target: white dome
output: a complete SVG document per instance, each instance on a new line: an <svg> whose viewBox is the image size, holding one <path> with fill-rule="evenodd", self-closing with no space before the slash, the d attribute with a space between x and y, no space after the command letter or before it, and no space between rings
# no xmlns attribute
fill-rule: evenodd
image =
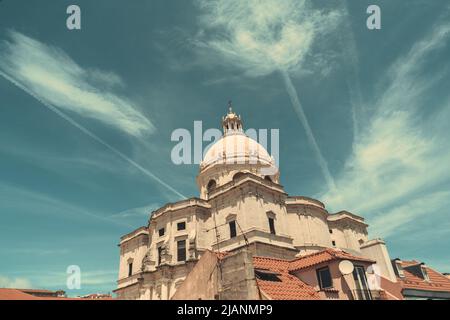
<svg viewBox="0 0 450 320"><path fill-rule="evenodd" d="M224 136L212 146L209 149L205 154L202 162L200 166L201 170L204 170L216 164L258 164L270 166L274 166L275 162L264 147L254 140L247 136L242 132L235 132L233 133L229 133Z"/></svg>

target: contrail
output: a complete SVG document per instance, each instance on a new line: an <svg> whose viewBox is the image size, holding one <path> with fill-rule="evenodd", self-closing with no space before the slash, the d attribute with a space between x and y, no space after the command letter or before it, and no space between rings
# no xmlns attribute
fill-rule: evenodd
<svg viewBox="0 0 450 320"><path fill-rule="evenodd" d="M295 88L287 71L282 69L281 74L286 86L287 91L291 101L294 109L298 117L304 128L309 142L312 147L316 157L329 189L333 191L337 189L333 178L329 171L327 163L322 154L314 136L302 106L299 100L298 94Z"/></svg>
<svg viewBox="0 0 450 320"><path fill-rule="evenodd" d="M344 31L339 33L340 38L345 59L344 63L349 67L348 76L346 80L347 86L349 90L353 128L353 133L354 143L359 140L360 117L366 112L361 91L358 73L359 60L353 31L350 25L349 10L347 1L343 1L341 8L345 15L343 25Z"/></svg>
<svg viewBox="0 0 450 320"><path fill-rule="evenodd" d="M186 199L187 197L182 194L166 183L156 176L151 172L140 165L123 153L112 146L83 126L78 123L67 115L59 110L58 108L40 98L34 93L23 85L2 71L0 69L0 75L33 97L49 109L54 112L74 126L87 135L110 150L111 151L130 164L135 167L146 175L154 180L181 198Z"/></svg>

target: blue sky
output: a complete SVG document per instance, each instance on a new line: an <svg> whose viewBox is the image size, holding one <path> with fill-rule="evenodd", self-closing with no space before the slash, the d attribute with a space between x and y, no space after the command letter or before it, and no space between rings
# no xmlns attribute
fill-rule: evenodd
<svg viewBox="0 0 450 320"><path fill-rule="evenodd" d="M71 294L113 290L117 276L119 236L146 224L149 212L168 202L199 195L195 183L198 165L174 165L169 157L175 143L170 140L171 133L178 128L193 130L194 121L203 121L203 128L218 128L230 98L248 128L280 129L280 160L281 182L289 194L315 197L325 202L331 213L344 209L366 217L371 237L382 237L387 241L392 258L418 259L444 272L450 272L450 180L449 101L450 11L447 1L304 1L209 1L77 1L82 13L82 30L70 31L66 28L66 9L73 1L50 0L31 3L23 0L2 0L0 4L0 286L65 289L67 265L79 265L82 271L82 289ZM371 4L379 4L382 14L382 30L371 31L366 28L366 8Z"/></svg>

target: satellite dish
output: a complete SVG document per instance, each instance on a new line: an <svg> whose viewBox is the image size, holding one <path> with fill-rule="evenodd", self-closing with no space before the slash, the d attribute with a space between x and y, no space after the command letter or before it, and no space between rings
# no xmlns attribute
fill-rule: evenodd
<svg viewBox="0 0 450 320"><path fill-rule="evenodd" d="M354 268L354 266L352 262L348 260L344 260L339 263L339 270L343 276L344 275L350 274L353 272Z"/></svg>

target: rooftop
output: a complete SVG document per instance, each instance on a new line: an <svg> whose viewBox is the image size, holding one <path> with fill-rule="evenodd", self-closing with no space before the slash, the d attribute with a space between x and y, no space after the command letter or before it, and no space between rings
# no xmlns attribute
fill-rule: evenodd
<svg viewBox="0 0 450 320"><path fill-rule="evenodd" d="M312 287L308 285L295 276L291 274L291 272L334 260L341 260L362 261L372 263L376 261L360 257L355 256L344 251L333 249L326 249L319 252L308 255L291 260L280 259L268 257L253 257L253 261L257 284L260 290L270 298L278 300L316 300L320 299L319 293Z"/></svg>
<svg viewBox="0 0 450 320"><path fill-rule="evenodd" d="M445 292L450 292L450 279L444 275L427 266L422 263L415 260L405 260L405 261L397 259L396 262L400 263L403 269L403 277L398 276L397 279L401 284L403 289L408 289L428 291ZM411 268L419 265L425 269L429 279L425 279L416 274Z"/></svg>

